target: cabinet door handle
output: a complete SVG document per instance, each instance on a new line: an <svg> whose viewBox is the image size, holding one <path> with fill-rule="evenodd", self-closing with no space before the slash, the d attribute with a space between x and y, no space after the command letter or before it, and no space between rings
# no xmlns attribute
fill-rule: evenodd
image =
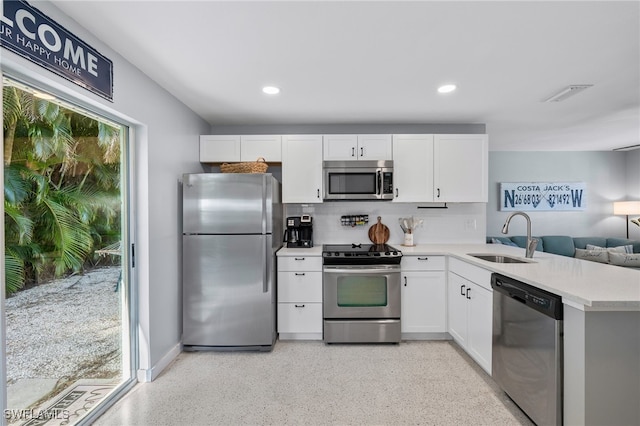
<svg viewBox="0 0 640 426"><path fill-rule="evenodd" d="M399 191L398 188L395 189L396 193L396 199L399 195Z"/></svg>
<svg viewBox="0 0 640 426"><path fill-rule="evenodd" d="M460 290L461 295L464 296L465 296L464 290L465 286L466 285L461 285Z"/></svg>
<svg viewBox="0 0 640 426"><path fill-rule="evenodd" d="M363 147L360 147L360 156L363 157Z"/></svg>
<svg viewBox="0 0 640 426"><path fill-rule="evenodd" d="M352 157L356 156L355 155L355 147L352 147Z"/></svg>
<svg viewBox="0 0 640 426"><path fill-rule="evenodd" d="M467 288L466 293L466 297L467 299L471 299L469 295L471 289L469 288Z"/></svg>
<svg viewBox="0 0 640 426"><path fill-rule="evenodd" d="M300 305L297 304L293 305L297 308L304 308L305 306L304 304Z"/></svg>
<svg viewBox="0 0 640 426"><path fill-rule="evenodd" d="M440 188L437 188L437 198L440 198Z"/></svg>
<svg viewBox="0 0 640 426"><path fill-rule="evenodd" d="M428 260L428 257L421 258L419 257L416 259L420 260L424 260L424 261Z"/></svg>
<svg viewBox="0 0 640 426"><path fill-rule="evenodd" d="M320 196L320 191L321 190L317 189L317 197L319 200Z"/></svg>
<svg viewBox="0 0 640 426"><path fill-rule="evenodd" d="M304 261L305 259L304 257L300 258L296 258L298 257L294 258L295 261Z"/></svg>
<svg viewBox="0 0 640 426"><path fill-rule="evenodd" d="M305 276L305 273L295 273L295 276Z"/></svg>
<svg viewBox="0 0 640 426"><path fill-rule="evenodd" d="M404 286L407 286L407 278L408 277L404 276Z"/></svg>

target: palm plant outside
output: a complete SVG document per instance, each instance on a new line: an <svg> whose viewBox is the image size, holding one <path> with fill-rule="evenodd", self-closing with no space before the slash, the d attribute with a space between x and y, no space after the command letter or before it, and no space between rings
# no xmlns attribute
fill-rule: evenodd
<svg viewBox="0 0 640 426"><path fill-rule="evenodd" d="M3 87L4 169L5 248L6 294L10 295L26 285L80 271L94 258L94 250L120 240L120 129L42 99L9 84Z"/></svg>

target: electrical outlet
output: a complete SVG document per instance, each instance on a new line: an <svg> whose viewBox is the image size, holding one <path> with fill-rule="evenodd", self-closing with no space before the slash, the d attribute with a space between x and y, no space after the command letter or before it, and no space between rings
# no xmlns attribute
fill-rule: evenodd
<svg viewBox="0 0 640 426"><path fill-rule="evenodd" d="M477 229L476 219L466 219L464 223L464 229L466 230L473 231Z"/></svg>

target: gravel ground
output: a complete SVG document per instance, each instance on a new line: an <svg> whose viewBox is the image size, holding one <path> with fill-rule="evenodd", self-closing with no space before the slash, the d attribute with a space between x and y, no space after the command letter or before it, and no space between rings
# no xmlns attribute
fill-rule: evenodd
<svg viewBox="0 0 640 426"><path fill-rule="evenodd" d="M120 298L122 294L114 291L120 270L120 266L95 268L83 274L57 280L20 292L6 299L7 339L7 386L21 379L58 379L61 384L85 378L115 378L121 374L120 343L121 339Z"/></svg>

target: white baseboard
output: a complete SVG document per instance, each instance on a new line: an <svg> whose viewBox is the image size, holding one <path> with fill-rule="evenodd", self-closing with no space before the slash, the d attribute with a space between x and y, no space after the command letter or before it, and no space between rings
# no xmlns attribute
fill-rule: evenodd
<svg viewBox="0 0 640 426"><path fill-rule="evenodd" d="M182 346L179 342L167 352L152 368L148 369L139 369L137 372L137 376L138 382L150 382L156 379L160 374L182 351Z"/></svg>

